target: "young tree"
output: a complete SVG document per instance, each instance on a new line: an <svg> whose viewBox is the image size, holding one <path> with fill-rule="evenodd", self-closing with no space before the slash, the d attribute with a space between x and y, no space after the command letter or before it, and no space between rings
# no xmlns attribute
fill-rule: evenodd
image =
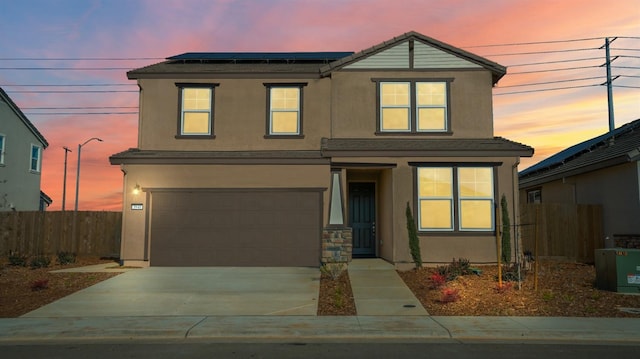
<svg viewBox="0 0 640 359"><path fill-rule="evenodd" d="M505 265L509 265L511 258L511 236L510 227L511 229L507 200L505 195L503 194L501 199L502 221L502 236L501 240L502 248L502 260Z"/></svg>
<svg viewBox="0 0 640 359"><path fill-rule="evenodd" d="M409 244L411 255L415 264L416 268L420 268L422 265L421 254L419 240L417 233L416 225L410 207L409 202L407 202L406 211L407 225L409 240Z"/></svg>

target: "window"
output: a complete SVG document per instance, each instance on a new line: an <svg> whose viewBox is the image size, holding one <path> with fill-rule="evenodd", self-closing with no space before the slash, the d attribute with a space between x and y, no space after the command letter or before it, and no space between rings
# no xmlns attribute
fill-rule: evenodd
<svg viewBox="0 0 640 359"><path fill-rule="evenodd" d="M302 134L302 89L306 84L279 84L264 84L267 88L267 101L268 107L266 137L276 137L289 136L300 137Z"/></svg>
<svg viewBox="0 0 640 359"><path fill-rule="evenodd" d="M177 84L180 90L179 95L179 116L178 137L191 136L198 136L213 137L214 89L217 84Z"/></svg>
<svg viewBox="0 0 640 359"><path fill-rule="evenodd" d="M6 136L4 134L0 134L0 165L4 165L5 146L5 145L6 139L5 141Z"/></svg>
<svg viewBox="0 0 640 359"><path fill-rule="evenodd" d="M495 199L494 190L493 167L419 167L417 171L419 231L494 231L494 207Z"/></svg>
<svg viewBox="0 0 640 359"><path fill-rule="evenodd" d="M40 172L41 168L41 161L42 149L38 146L33 144L31 145L30 160L30 171L35 172Z"/></svg>
<svg viewBox="0 0 640 359"><path fill-rule="evenodd" d="M535 190L531 190L527 191L527 203L537 204L541 203L541 189L533 189Z"/></svg>
<svg viewBox="0 0 640 359"><path fill-rule="evenodd" d="M449 131L448 84L451 80L441 81L411 80L409 81L379 81L379 98L378 125L379 133L424 133L445 132Z"/></svg>

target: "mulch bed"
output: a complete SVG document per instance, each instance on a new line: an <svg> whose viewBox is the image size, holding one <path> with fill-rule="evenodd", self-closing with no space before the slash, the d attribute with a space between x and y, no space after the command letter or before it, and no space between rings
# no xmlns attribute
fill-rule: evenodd
<svg viewBox="0 0 640 359"><path fill-rule="evenodd" d="M322 316L349 316L356 315L356 308L347 269L341 273L341 274L336 280L326 273L322 273L320 284L320 290L317 315Z"/></svg>

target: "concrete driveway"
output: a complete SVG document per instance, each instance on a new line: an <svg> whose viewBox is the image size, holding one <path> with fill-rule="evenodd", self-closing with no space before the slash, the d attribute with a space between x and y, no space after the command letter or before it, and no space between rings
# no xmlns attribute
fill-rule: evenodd
<svg viewBox="0 0 640 359"><path fill-rule="evenodd" d="M170 267L152 267L132 270L75 293L24 315L22 317L93 317L116 316L207 316L232 315L236 316L249 315L316 315L320 273L318 268L213 267L180 268Z"/></svg>

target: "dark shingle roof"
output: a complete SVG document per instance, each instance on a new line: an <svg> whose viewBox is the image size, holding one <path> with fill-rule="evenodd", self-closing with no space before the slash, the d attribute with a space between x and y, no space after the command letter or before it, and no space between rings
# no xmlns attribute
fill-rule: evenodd
<svg viewBox="0 0 640 359"><path fill-rule="evenodd" d="M437 157L460 156L476 157L497 156L516 156L529 157L533 155L533 148L528 146L499 137L488 139L398 139L323 139L322 146L323 154L331 156L341 155L350 156L358 155L367 156L430 156Z"/></svg>
<svg viewBox="0 0 640 359"><path fill-rule="evenodd" d="M112 165L125 163L132 164L193 164L216 163L240 163L244 164L259 163L291 163L295 164L302 163L328 162L321 155L320 151L172 151L142 150L134 148L113 155L109 158Z"/></svg>
<svg viewBox="0 0 640 359"><path fill-rule="evenodd" d="M570 147L520 172L519 176L521 185L530 185L539 184L569 175L573 175L623 163L633 159L631 154L640 150L640 118L609 132Z"/></svg>
<svg viewBox="0 0 640 359"><path fill-rule="evenodd" d="M44 148L48 148L48 143L44 136L43 136L33 124L20 109L12 100L4 90L0 87L0 97L3 101L7 103L14 113L22 120L25 125L36 137L42 144Z"/></svg>
<svg viewBox="0 0 640 359"><path fill-rule="evenodd" d="M411 39L421 42L445 52L479 65L490 71L493 75L494 84L505 74L507 69L503 66L484 58L413 31L406 33L357 53L349 52L207 52L198 52L186 53L170 57L166 61L129 71L126 76L130 79L136 79L141 77L156 76L160 77L175 74L188 74L192 76L269 73L294 74L298 73L317 76L328 76L331 72L397 45Z"/></svg>

